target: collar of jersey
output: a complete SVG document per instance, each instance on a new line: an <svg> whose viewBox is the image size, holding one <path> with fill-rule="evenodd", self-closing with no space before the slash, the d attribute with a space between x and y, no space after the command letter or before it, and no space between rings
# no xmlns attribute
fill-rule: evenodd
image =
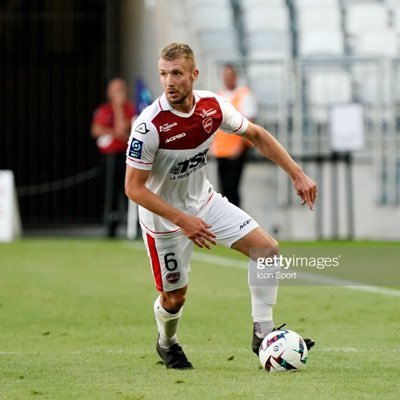
<svg viewBox="0 0 400 400"><path fill-rule="evenodd" d="M197 102L200 98L200 97L194 90L194 95L195 103L192 109L189 113L184 113L174 109L168 101L164 92L160 98L160 104L163 111L169 111L176 115L180 117L187 118L191 117L194 112L195 108L196 108Z"/></svg>

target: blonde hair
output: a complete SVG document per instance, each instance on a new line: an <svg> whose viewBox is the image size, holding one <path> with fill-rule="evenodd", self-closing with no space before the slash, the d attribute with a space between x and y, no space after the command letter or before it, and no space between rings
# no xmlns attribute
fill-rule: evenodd
<svg viewBox="0 0 400 400"><path fill-rule="evenodd" d="M172 61L178 58L182 57L189 61L194 69L196 65L195 59L193 51L187 44L174 42L169 44L162 49L160 53L160 58L168 61Z"/></svg>

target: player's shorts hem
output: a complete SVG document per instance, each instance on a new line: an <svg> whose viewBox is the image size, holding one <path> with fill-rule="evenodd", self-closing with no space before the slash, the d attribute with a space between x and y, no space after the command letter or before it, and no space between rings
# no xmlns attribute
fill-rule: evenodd
<svg viewBox="0 0 400 400"><path fill-rule="evenodd" d="M211 229L216 235L217 243L229 248L236 242L242 238L260 225L248 214L244 211L228 201L228 199L216 191L215 194L211 200L199 216L212 226Z"/></svg>
<svg viewBox="0 0 400 400"><path fill-rule="evenodd" d="M166 293L181 289L188 285L189 282L187 281L185 284L181 284L171 287L170 286L166 288L161 288L163 289L158 288L157 285L155 285L156 289L159 293L166 292Z"/></svg>
<svg viewBox="0 0 400 400"><path fill-rule="evenodd" d="M181 227L180 229L179 227L173 230L169 231L158 232L154 231L145 225L142 220L139 219L139 222L143 230L147 231L149 234L154 235L171 235L182 232L181 231Z"/></svg>
<svg viewBox="0 0 400 400"><path fill-rule="evenodd" d="M243 232L232 240L226 241L227 243L226 247L232 248L233 244L234 244L241 239L251 232L255 229L259 227L259 225L258 223L254 221L254 223L247 231Z"/></svg>

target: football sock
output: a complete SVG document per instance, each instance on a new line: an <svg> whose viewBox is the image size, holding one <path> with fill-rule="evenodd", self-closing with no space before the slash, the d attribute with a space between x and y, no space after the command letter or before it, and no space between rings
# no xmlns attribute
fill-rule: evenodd
<svg viewBox="0 0 400 400"><path fill-rule="evenodd" d="M177 336L176 334L178 326L179 320L182 314L182 307L179 312L174 314L170 313L163 308L160 302L160 297L157 297L154 304L154 312L159 334L159 343L162 348L167 349L177 342Z"/></svg>
<svg viewBox="0 0 400 400"><path fill-rule="evenodd" d="M252 313L254 324L254 332L258 337L263 338L272 331L274 327L273 320L273 307L276 303L278 286L267 286L249 285L251 295Z"/></svg>
<svg viewBox="0 0 400 400"><path fill-rule="evenodd" d="M274 325L272 321L262 321L258 322L253 322L253 330L254 334L260 338L265 338L269 333L273 331L274 327Z"/></svg>

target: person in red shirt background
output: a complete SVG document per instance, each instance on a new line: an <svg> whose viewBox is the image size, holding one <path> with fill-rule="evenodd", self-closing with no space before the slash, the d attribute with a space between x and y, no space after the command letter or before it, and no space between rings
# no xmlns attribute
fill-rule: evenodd
<svg viewBox="0 0 400 400"><path fill-rule="evenodd" d="M135 105L129 100L128 93L128 88L125 80L118 78L114 78L108 83L107 90L107 94L108 102L100 105L96 110L94 114L91 129L91 134L96 140L97 146L102 158L102 163L105 168L105 186L106 190L105 194L104 215L107 237L115 237L118 224L125 219L127 204L124 192L125 160L125 154L133 118L136 114Z"/></svg>

